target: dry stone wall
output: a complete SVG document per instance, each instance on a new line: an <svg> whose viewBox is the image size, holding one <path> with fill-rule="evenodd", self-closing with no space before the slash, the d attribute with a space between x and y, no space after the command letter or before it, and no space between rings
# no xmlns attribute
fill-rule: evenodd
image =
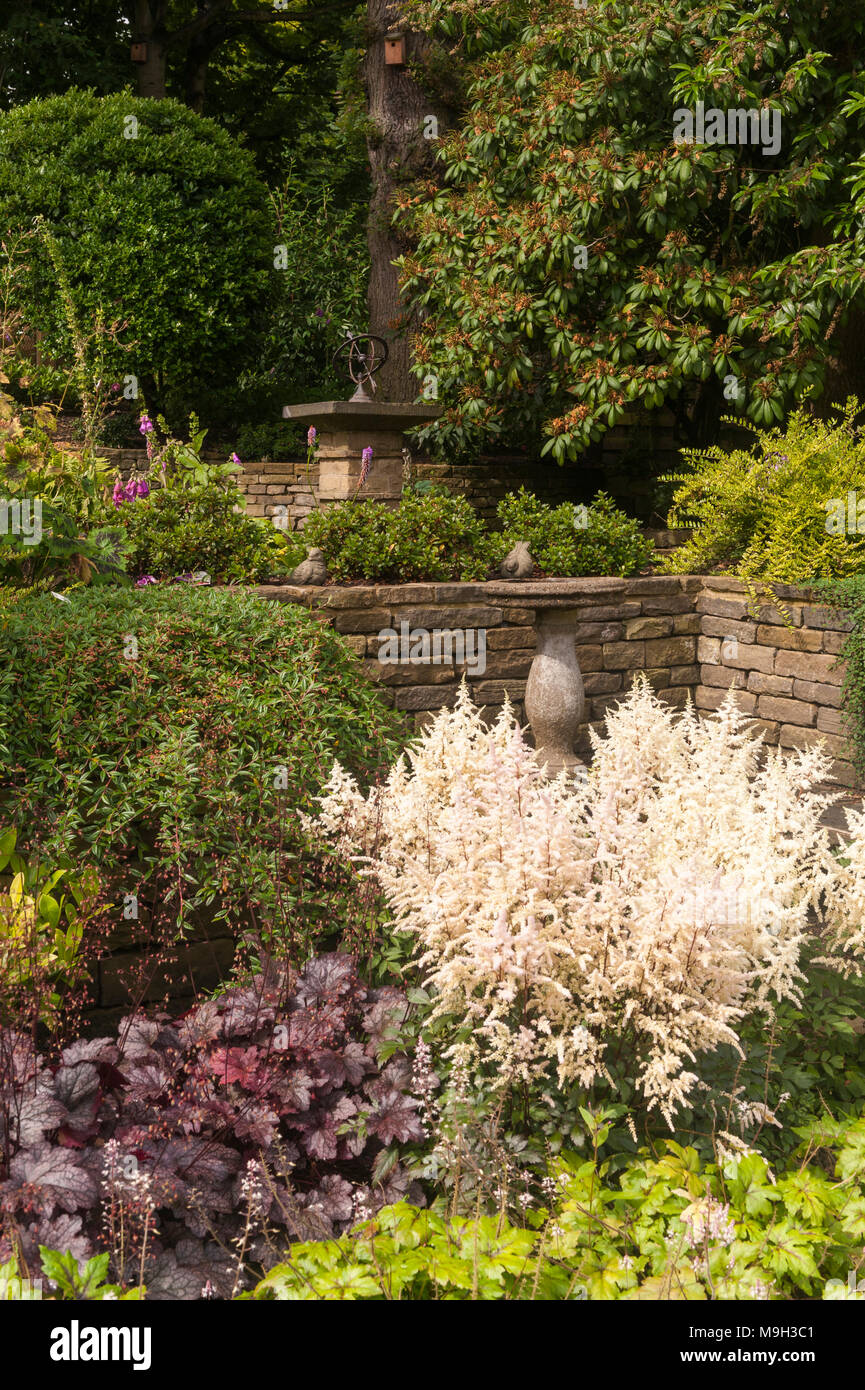
<svg viewBox="0 0 865 1390"><path fill-rule="evenodd" d="M809 746L821 738L833 760L832 778L844 786L858 785L840 704L844 667L838 656L851 625L821 604L809 590L780 586L780 605L766 602L753 606L742 583L724 577L656 576L631 579L593 578L517 582L336 586L263 585L258 592L273 600L305 605L344 635L370 676L386 688L391 702L417 729L440 707L453 705L463 672L474 702L493 715L508 695L522 721L526 681L535 650L536 611L531 598L556 596L578 610L576 650L586 690L586 721L580 728L576 748L583 755L590 750L589 727L601 730L607 708L621 698L638 670L644 672L661 699L681 708L690 694L698 710L707 713L719 707L731 685L769 744L788 749ZM475 663L381 663L382 631L400 632L403 622L412 630L484 630L487 662L482 674Z"/></svg>

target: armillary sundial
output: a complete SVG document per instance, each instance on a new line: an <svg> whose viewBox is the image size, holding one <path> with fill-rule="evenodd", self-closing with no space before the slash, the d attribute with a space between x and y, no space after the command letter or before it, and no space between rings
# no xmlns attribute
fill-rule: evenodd
<svg viewBox="0 0 865 1390"><path fill-rule="evenodd" d="M399 502L403 485L405 432L428 424L440 414L440 407L433 403L383 399L384 392L374 379L389 358L389 345L383 338L369 332L355 332L349 325L342 325L342 340L332 358L332 366L346 373L356 388L350 400L330 400L283 406L283 418L316 429L319 459L318 500L323 503L361 497ZM364 449L373 449L372 470L363 468Z"/></svg>
<svg viewBox="0 0 865 1390"><path fill-rule="evenodd" d="M377 390L374 376L383 367L389 357L389 347L385 340L375 335L367 334L355 334L349 329L344 329L345 339L333 354L332 363L334 368L346 358L345 366L349 376L356 386L351 401L370 401L374 399Z"/></svg>

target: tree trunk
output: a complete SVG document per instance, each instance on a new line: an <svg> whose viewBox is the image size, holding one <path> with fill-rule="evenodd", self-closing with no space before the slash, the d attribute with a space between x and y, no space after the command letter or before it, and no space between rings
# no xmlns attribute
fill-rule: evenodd
<svg viewBox="0 0 865 1390"><path fill-rule="evenodd" d="M146 62L136 64L138 97L150 99L164 99L166 95L166 50L165 43L166 31L164 25L165 3L153 3L149 0L135 0L134 31L134 41L145 43L147 48Z"/></svg>
<svg viewBox="0 0 865 1390"><path fill-rule="evenodd" d="M391 227L396 188L421 176L434 176L436 139L424 138L429 116L437 119L439 136L453 123L454 109L440 95L432 96L410 75L408 67L386 65L384 35L397 25L399 5L392 0L367 0L367 45L363 67L371 132L367 142L373 185L367 235L371 265L368 298L369 331L386 339L390 349L389 361L376 378L381 397L388 400L413 400L419 393L418 381L411 373L411 336L418 326L401 301L397 273L391 262L409 249L409 242ZM399 27L405 35L407 62L422 62L432 45L429 37Z"/></svg>
<svg viewBox="0 0 865 1390"><path fill-rule="evenodd" d="M202 114L204 109L206 80L209 58L213 47L193 46L188 53L185 66L185 102L196 114Z"/></svg>

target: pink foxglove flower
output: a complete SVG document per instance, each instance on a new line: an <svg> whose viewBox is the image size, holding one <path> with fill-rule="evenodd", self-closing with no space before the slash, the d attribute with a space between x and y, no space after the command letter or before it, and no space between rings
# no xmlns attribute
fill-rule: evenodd
<svg viewBox="0 0 865 1390"><path fill-rule="evenodd" d="M373 451L371 447L367 445L362 452L361 468L358 486L362 487L368 476L373 456Z"/></svg>
<svg viewBox="0 0 865 1390"><path fill-rule="evenodd" d="M307 442L309 448L315 445L317 437L317 432L315 428L311 426L308 430L307 437Z"/></svg>
<svg viewBox="0 0 865 1390"><path fill-rule="evenodd" d="M147 497L150 491L149 484L145 478L140 478L137 483L136 493L139 498Z"/></svg>
<svg viewBox="0 0 865 1390"><path fill-rule="evenodd" d="M112 499L115 508L119 508L124 499L124 488L121 480L117 478L114 485Z"/></svg>
<svg viewBox="0 0 865 1390"><path fill-rule="evenodd" d="M146 414L142 415L140 420L139 431L143 436L153 432L154 427L153 423Z"/></svg>
<svg viewBox="0 0 865 1390"><path fill-rule="evenodd" d="M135 480L130 478L126 484L124 490L124 496L126 500L133 500L137 494L137 484Z"/></svg>

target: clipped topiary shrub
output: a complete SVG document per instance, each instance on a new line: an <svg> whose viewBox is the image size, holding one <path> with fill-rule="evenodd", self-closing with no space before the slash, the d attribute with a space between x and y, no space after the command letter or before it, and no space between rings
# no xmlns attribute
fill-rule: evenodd
<svg viewBox="0 0 865 1390"><path fill-rule="evenodd" d="M273 263L274 227L266 189L256 173L253 160L224 129L172 100L141 100L124 93L103 97L75 89L0 113L0 224L12 234L30 233L36 218L42 218L66 274L73 307L83 332L97 321L118 325L117 338L100 336L100 376L119 382L134 374L149 402L188 408L232 385L245 362L252 360L266 322L267 304L280 283ZM36 234L23 257L15 288L23 323L43 334L42 351L45 360L70 369L75 360L74 338L50 249Z"/></svg>
<svg viewBox="0 0 865 1390"><path fill-rule="evenodd" d="M337 755L367 780L400 748L400 724L339 636L301 610L234 591L198 589L181 585L141 589L76 589L62 603L49 594L29 594L0 615L0 799L4 823L18 825L21 848L38 841L44 855L69 854L110 870L125 892L137 895L140 921L168 907L179 924L207 905L223 920L278 934L294 930L296 903L308 893L296 809L309 804ZM313 894L304 909L333 928L323 894Z"/></svg>
<svg viewBox="0 0 865 1390"><path fill-rule="evenodd" d="M418 580L473 580L485 578L490 565L491 544L483 523L467 500L433 488L426 492L405 491L397 509L377 502L345 502L311 513L303 532L303 544L321 548L331 577L339 582L361 579L390 582L410 582Z"/></svg>
<svg viewBox="0 0 865 1390"><path fill-rule="evenodd" d="M508 494L498 505L497 514L502 527L500 548L503 555L519 541L525 541L537 565L549 576L634 575L650 561L655 547L641 534L640 523L620 510L606 494L599 492L590 507L566 504L553 508L523 488L517 493Z"/></svg>

